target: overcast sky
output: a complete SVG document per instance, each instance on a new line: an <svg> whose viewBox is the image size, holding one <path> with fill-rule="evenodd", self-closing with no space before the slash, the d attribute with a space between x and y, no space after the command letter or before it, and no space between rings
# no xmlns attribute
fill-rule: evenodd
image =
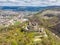
<svg viewBox="0 0 60 45"><path fill-rule="evenodd" d="M60 7L60 0L0 0L0 6L46 6L59 5Z"/></svg>

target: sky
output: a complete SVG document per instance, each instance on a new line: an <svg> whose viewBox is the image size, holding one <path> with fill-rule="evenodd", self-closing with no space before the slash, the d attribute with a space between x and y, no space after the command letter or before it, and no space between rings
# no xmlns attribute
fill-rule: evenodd
<svg viewBox="0 0 60 45"><path fill-rule="evenodd" d="M0 6L51 6L55 5L56 7L56 5L60 6L60 0L0 0Z"/></svg>

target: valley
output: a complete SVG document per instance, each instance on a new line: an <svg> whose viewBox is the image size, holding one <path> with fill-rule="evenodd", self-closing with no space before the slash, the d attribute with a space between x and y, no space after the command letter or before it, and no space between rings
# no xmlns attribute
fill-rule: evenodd
<svg viewBox="0 0 60 45"><path fill-rule="evenodd" d="M0 45L60 45L60 11L57 9L52 9L54 10L49 9L45 9L47 10L36 12L22 12L18 11L20 12L15 11L11 11L10 9L10 11L6 10L0 10Z"/></svg>

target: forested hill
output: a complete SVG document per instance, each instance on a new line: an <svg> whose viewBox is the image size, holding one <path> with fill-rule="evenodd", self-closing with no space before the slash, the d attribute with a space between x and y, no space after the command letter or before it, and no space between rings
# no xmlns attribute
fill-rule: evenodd
<svg viewBox="0 0 60 45"><path fill-rule="evenodd" d="M60 6L42 6L44 7L38 6L0 6L0 10L8 10L19 11L41 11L47 9L49 9L60 8Z"/></svg>

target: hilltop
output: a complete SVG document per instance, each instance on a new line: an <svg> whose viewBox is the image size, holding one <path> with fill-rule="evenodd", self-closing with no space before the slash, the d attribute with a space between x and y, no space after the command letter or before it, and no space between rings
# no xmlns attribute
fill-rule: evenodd
<svg viewBox="0 0 60 45"><path fill-rule="evenodd" d="M11 11L7 10L0 10L0 20L2 25L0 25L0 45L60 45L60 32L59 34L60 30L60 13L59 8L57 8L55 6L51 6L56 8L53 8L49 7L47 10L47 8L45 9L41 8L44 10L39 10L38 14L37 12L22 12L18 11L20 12L16 11L13 11L9 10Z"/></svg>
<svg viewBox="0 0 60 45"><path fill-rule="evenodd" d="M51 31L60 37L59 33L60 35L59 31L60 33L60 27L59 29L60 25L60 11L58 9L60 8L56 8L52 9L54 8L50 9L44 10L34 15L29 17L30 16L28 16L30 20L34 21L39 24L39 25L49 29Z"/></svg>

